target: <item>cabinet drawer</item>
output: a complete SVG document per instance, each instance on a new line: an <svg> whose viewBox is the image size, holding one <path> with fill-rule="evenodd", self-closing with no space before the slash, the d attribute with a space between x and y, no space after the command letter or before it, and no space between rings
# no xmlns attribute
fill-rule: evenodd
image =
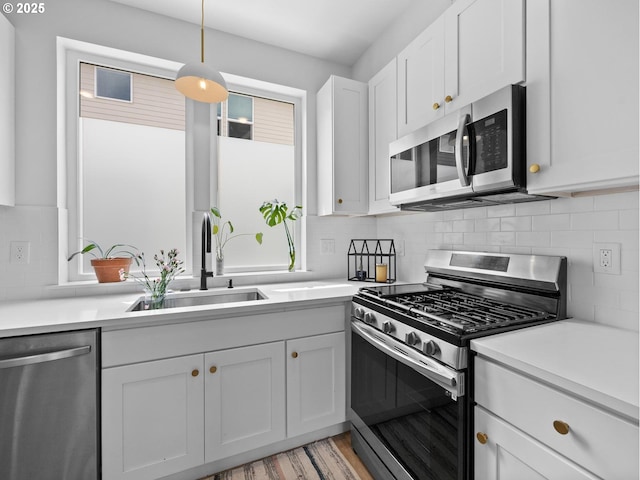
<svg viewBox="0 0 640 480"><path fill-rule="evenodd" d="M480 405L598 476L611 479L638 478L638 426L578 399L482 358L475 358L475 401ZM569 431L565 434L558 433L553 425L557 420L568 425Z"/></svg>
<svg viewBox="0 0 640 480"><path fill-rule="evenodd" d="M102 364L103 368L164 358L173 357L276 341L305 336L344 331L346 312L345 304L306 309L274 312L232 317L225 317L195 322L179 322L172 324L103 332L102 337Z"/></svg>

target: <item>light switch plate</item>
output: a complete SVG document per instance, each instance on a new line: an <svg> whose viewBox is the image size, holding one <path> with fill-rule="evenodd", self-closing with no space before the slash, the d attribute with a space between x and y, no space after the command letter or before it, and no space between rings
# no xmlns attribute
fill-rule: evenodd
<svg viewBox="0 0 640 480"><path fill-rule="evenodd" d="M621 266L620 243L594 243L593 248L593 269L594 273L602 273L620 275L621 271Z"/></svg>

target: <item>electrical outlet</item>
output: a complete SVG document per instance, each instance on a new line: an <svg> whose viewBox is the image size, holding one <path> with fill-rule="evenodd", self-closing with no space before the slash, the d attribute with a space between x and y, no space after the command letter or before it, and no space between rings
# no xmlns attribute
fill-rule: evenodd
<svg viewBox="0 0 640 480"><path fill-rule="evenodd" d="M17 264L29 264L30 260L30 242L26 241L10 241L10 263Z"/></svg>
<svg viewBox="0 0 640 480"><path fill-rule="evenodd" d="M619 275L621 267L620 254L620 244L614 243L595 243L593 247L593 267L594 273L602 273Z"/></svg>
<svg viewBox="0 0 640 480"><path fill-rule="evenodd" d="M335 254L335 240L333 239L321 239L321 254L324 255L330 255Z"/></svg>

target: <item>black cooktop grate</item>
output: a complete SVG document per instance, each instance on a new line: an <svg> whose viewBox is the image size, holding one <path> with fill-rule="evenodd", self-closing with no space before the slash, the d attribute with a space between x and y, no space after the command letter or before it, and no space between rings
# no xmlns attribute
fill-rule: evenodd
<svg viewBox="0 0 640 480"><path fill-rule="evenodd" d="M448 330L463 333L468 333L524 323L532 322L550 317L549 313L525 307L476 296L453 290L436 292L418 293L392 296L385 299L386 306L393 308L395 305L415 318L420 318L429 323L433 323Z"/></svg>

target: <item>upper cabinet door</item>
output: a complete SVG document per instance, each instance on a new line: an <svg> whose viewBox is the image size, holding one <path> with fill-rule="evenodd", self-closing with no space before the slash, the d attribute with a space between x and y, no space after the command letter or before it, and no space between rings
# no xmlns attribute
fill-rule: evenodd
<svg viewBox="0 0 640 480"><path fill-rule="evenodd" d="M368 105L367 84L349 79L332 75L322 88L317 92L317 133L318 215L338 215L366 214L368 210Z"/></svg>
<svg viewBox="0 0 640 480"><path fill-rule="evenodd" d="M0 205L14 206L15 202L15 72L15 33L13 25L2 15L0 15Z"/></svg>
<svg viewBox="0 0 640 480"><path fill-rule="evenodd" d="M507 85L520 83L525 80L525 28L524 0L458 0L444 13L445 29L445 91L446 113L456 110Z"/></svg>
<svg viewBox="0 0 640 480"><path fill-rule="evenodd" d="M397 102L398 112L398 137L401 137L426 124L442 116L444 111L444 18L440 17L423 32L400 53L397 58L398 78L398 98Z"/></svg>
<svg viewBox="0 0 640 480"><path fill-rule="evenodd" d="M529 171L527 178L527 190L532 193L568 194L597 190L620 189L637 189L639 180L638 144L639 118L639 53L638 0L618 0L612 3L595 0L565 0L558 2L527 0L527 160L534 169Z"/></svg>
<svg viewBox="0 0 640 480"><path fill-rule="evenodd" d="M389 158L389 143L397 139L397 63L395 58L375 75L369 82L369 214L376 214L397 211L397 207L390 205L389 201L390 183Z"/></svg>

